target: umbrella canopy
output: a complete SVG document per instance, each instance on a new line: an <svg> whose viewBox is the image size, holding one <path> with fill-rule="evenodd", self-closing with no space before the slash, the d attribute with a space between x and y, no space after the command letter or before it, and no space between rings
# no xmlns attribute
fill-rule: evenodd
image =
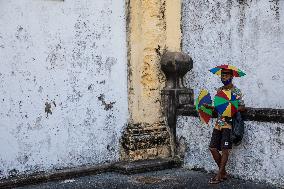
<svg viewBox="0 0 284 189"><path fill-rule="evenodd" d="M221 74L221 70L224 69L232 70L233 72L233 77L241 77L247 74L245 74L245 73L236 67L235 66L227 65L219 65L221 66L216 66L218 67L213 68L210 70L208 71L212 72L212 73L220 76Z"/></svg>
<svg viewBox="0 0 284 189"><path fill-rule="evenodd" d="M238 107L239 101L236 96L237 95L233 95L231 90L220 90L222 91L218 91L214 99L214 104L216 111L217 109L218 114L223 116L224 117L233 117L236 112L238 111Z"/></svg>
<svg viewBox="0 0 284 189"><path fill-rule="evenodd" d="M195 102L196 110L198 111L199 115L201 121L207 124L210 120L212 116L212 110L207 108L202 105L206 104L210 105L212 104L212 100L210 94L207 90L203 89L202 89L198 97Z"/></svg>

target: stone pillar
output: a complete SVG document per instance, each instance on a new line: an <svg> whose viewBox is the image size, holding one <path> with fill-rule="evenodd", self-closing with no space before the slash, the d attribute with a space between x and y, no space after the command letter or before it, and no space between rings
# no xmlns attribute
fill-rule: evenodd
<svg viewBox="0 0 284 189"><path fill-rule="evenodd" d="M193 90L184 86L183 79L184 75L190 70L191 70L193 66L193 62L190 56L184 53L178 52L166 52L163 56L161 60L161 68L166 76L166 86L162 91L162 95L164 111L164 117L165 115L167 125L170 130L171 138L172 138L171 143L173 148L172 152L172 156L176 155L176 149L178 142L176 139L176 126L177 116L176 112L179 107L186 104L194 104Z"/></svg>
<svg viewBox="0 0 284 189"><path fill-rule="evenodd" d="M122 146L121 155L121 160L133 160L166 157L171 157L170 133L165 121L162 110L161 91L165 85L165 77L161 69L160 63L162 54L167 50L180 51L181 38L180 23L180 14L181 4L180 0L127 0L127 13L128 65L129 114L129 122L124 131L121 142Z"/></svg>

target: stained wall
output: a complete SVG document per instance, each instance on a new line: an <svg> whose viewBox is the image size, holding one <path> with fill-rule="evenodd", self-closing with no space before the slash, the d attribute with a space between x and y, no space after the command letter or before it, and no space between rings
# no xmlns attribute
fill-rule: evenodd
<svg viewBox="0 0 284 189"><path fill-rule="evenodd" d="M160 60L164 52L169 51L180 51L181 31L180 26L181 14L180 16L181 4L181 0L128 0L127 18L128 66L128 93L129 115L129 127L124 137L129 141L135 141L135 138L140 138L137 143L134 151L126 149L122 154L122 159L142 159L162 157L169 157L171 152L168 142L157 145L153 145L160 140L156 137L160 136L167 141L169 137L166 126L162 109L161 91L165 84L165 77L160 68ZM139 132L139 136L130 134Z"/></svg>
<svg viewBox="0 0 284 189"><path fill-rule="evenodd" d="M0 178L20 174L27 174L39 171L49 171L61 168L76 167L81 165L105 163L119 160L119 140L128 117L127 86L127 62L125 4L124 0L64 0L44 0L40 1L26 0L0 0L0 131Z"/></svg>
<svg viewBox="0 0 284 189"><path fill-rule="evenodd" d="M217 65L224 64L232 64L243 70L247 75L242 78L235 78L234 83L243 91L246 106L257 108L284 108L284 103L282 99L284 88L284 65L283 61L284 57L283 51L284 45L284 2L277 0L270 1L264 0L235 0L231 1L211 0L207 1L191 0L183 0L182 11L182 50L192 56L194 63L194 68L186 77L187 86L189 86L195 90L195 98L203 87L209 91L213 97L216 93L216 90L221 84L220 78L215 75L211 74L208 70ZM284 135L283 124L271 123L250 122L246 122L245 134L242 145L233 149L228 168L230 174L246 179L258 180L280 185L284 185L284 163L283 159L284 151ZM214 119L210 124L210 126L202 125L198 119L186 117L180 117L178 121L178 127L179 137L184 137L187 147L185 157L185 164L189 167L201 168L210 171L216 170L217 168L211 158L208 146L214 122Z"/></svg>

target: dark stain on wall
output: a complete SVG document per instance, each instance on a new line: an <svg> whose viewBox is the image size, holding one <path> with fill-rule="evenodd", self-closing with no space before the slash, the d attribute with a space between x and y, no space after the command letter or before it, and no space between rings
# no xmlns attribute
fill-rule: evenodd
<svg viewBox="0 0 284 189"><path fill-rule="evenodd" d="M249 6L249 4L253 1L251 0L237 0L238 3L242 5L246 5Z"/></svg>
<svg viewBox="0 0 284 189"><path fill-rule="evenodd" d="M116 64L117 60L117 59L112 57L109 57L106 59L105 66L106 69L110 74L112 66Z"/></svg>
<svg viewBox="0 0 284 189"><path fill-rule="evenodd" d="M47 114L46 116L47 118L50 113L52 115L51 107L51 103L46 102L45 105L45 113Z"/></svg>
<svg viewBox="0 0 284 189"><path fill-rule="evenodd" d="M279 22L280 18L280 8L279 1L281 0L270 0L268 1L272 4L270 4L270 8L273 12L274 10L275 15L275 19Z"/></svg>
<svg viewBox="0 0 284 189"><path fill-rule="evenodd" d="M243 37L244 27L245 27L246 15L246 7L248 7L249 6L248 1L249 0L238 0L239 4L239 24L238 31L241 38Z"/></svg>
<svg viewBox="0 0 284 189"><path fill-rule="evenodd" d="M232 1L226 1L226 10L228 18L231 19L231 11L233 3Z"/></svg>
<svg viewBox="0 0 284 189"><path fill-rule="evenodd" d="M4 43L2 40L4 38L1 36L1 32L0 34L0 48L4 48L3 49L5 48Z"/></svg>
<svg viewBox="0 0 284 189"><path fill-rule="evenodd" d="M18 26L16 36L17 39L20 39L20 34L23 30L23 27L22 26Z"/></svg>
<svg viewBox="0 0 284 189"><path fill-rule="evenodd" d="M93 84L91 84L88 86L88 90L93 90Z"/></svg>
<svg viewBox="0 0 284 189"><path fill-rule="evenodd" d="M10 177L16 176L20 173L19 172L17 169L13 169L9 170L9 173L7 173L11 176Z"/></svg>
<svg viewBox="0 0 284 189"><path fill-rule="evenodd" d="M163 1L162 5L161 6L160 13L161 19L165 19L165 15L166 5L166 1Z"/></svg>
<svg viewBox="0 0 284 189"><path fill-rule="evenodd" d="M106 103L105 99L105 95L104 94L100 94L100 96L98 98L99 101L101 101L103 106L104 106L104 110L108 111L109 110L113 108L113 105L117 102L114 102Z"/></svg>
<svg viewBox="0 0 284 189"><path fill-rule="evenodd" d="M30 41L31 36L30 35L28 31L21 26L18 26L16 31L15 36L18 41L28 42L25 47L27 49L32 45Z"/></svg>
<svg viewBox="0 0 284 189"><path fill-rule="evenodd" d="M66 60L65 54L65 50L64 46L60 40L55 46L56 47L51 47L51 50L48 55L45 61L49 63L49 67L48 65L47 69L54 69L59 66L62 66Z"/></svg>
<svg viewBox="0 0 284 189"><path fill-rule="evenodd" d="M162 53L161 52L161 46L159 44L157 48L155 48L155 50L156 52L159 57L161 57Z"/></svg>
<svg viewBox="0 0 284 189"><path fill-rule="evenodd" d="M23 155L20 155L17 159L18 162L23 165L26 164L29 159L29 156L25 154L21 154Z"/></svg>

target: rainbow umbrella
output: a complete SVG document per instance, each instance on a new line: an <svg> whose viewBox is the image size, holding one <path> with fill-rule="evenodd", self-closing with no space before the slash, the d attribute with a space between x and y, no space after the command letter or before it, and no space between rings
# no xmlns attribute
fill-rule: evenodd
<svg viewBox="0 0 284 189"><path fill-rule="evenodd" d="M214 68L213 68L210 70L208 71L212 72L212 73L220 76L221 74L221 70L224 69L228 69L233 71L233 76L236 77L241 77L247 74L245 74L245 73L236 67L235 66L227 65L221 65L219 66L218 66Z"/></svg>
<svg viewBox="0 0 284 189"><path fill-rule="evenodd" d="M238 108L239 101L236 96L237 95L233 95L231 90L220 90L222 91L218 91L214 99L214 104L216 111L217 109L218 114L223 116L224 117L233 117L233 115L237 112Z"/></svg>
<svg viewBox="0 0 284 189"><path fill-rule="evenodd" d="M195 107L199 114L200 120L207 124L210 120L212 116L212 110L204 107L203 105L206 103L206 104L211 105L212 103L211 97L209 92L207 90L203 89L202 89L198 97L195 102Z"/></svg>

